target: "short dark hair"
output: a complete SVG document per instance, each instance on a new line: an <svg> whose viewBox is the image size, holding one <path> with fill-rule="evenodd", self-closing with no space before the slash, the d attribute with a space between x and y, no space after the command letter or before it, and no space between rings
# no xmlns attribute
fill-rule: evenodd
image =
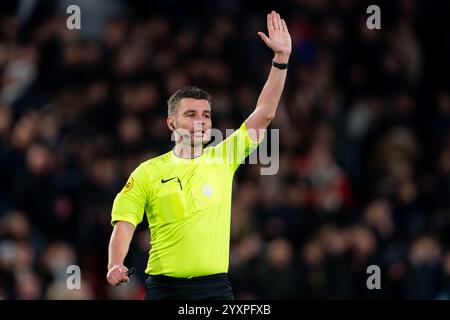
<svg viewBox="0 0 450 320"><path fill-rule="evenodd" d="M212 100L210 94L204 90L194 86L187 86L178 90L169 98L167 102L168 106L168 115L173 115L179 105L180 100L184 98L191 98L201 100L207 100L210 105L212 104Z"/></svg>

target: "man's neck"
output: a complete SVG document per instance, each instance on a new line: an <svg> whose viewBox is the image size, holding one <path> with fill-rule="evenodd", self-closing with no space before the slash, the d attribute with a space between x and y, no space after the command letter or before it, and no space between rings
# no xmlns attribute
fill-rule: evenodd
<svg viewBox="0 0 450 320"><path fill-rule="evenodd" d="M203 152L203 145L192 146L181 144L183 143L177 143L174 148L173 151L176 157L187 159L192 159L201 156Z"/></svg>

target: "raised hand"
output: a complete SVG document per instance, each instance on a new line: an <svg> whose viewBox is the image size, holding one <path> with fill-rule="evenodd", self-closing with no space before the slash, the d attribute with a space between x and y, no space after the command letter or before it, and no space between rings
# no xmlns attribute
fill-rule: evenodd
<svg viewBox="0 0 450 320"><path fill-rule="evenodd" d="M262 32L258 32L258 34L268 47L272 49L275 54L284 57L289 57L292 49L291 38L285 21L281 18L279 14L273 11L267 15L267 21L268 37Z"/></svg>

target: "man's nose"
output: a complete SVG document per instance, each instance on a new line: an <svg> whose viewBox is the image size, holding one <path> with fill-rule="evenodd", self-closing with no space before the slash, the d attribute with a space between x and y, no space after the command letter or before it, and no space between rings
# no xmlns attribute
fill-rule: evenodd
<svg viewBox="0 0 450 320"><path fill-rule="evenodd" d="M198 130L203 129L203 127L205 124L203 120L195 120L194 123L194 130Z"/></svg>

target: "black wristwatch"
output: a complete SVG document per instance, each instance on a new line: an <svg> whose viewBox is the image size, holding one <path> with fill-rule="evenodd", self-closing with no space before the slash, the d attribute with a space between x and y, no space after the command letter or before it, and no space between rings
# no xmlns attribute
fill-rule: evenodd
<svg viewBox="0 0 450 320"><path fill-rule="evenodd" d="M272 62L272 66L277 68L283 70L288 68L288 63L278 63L273 60Z"/></svg>

